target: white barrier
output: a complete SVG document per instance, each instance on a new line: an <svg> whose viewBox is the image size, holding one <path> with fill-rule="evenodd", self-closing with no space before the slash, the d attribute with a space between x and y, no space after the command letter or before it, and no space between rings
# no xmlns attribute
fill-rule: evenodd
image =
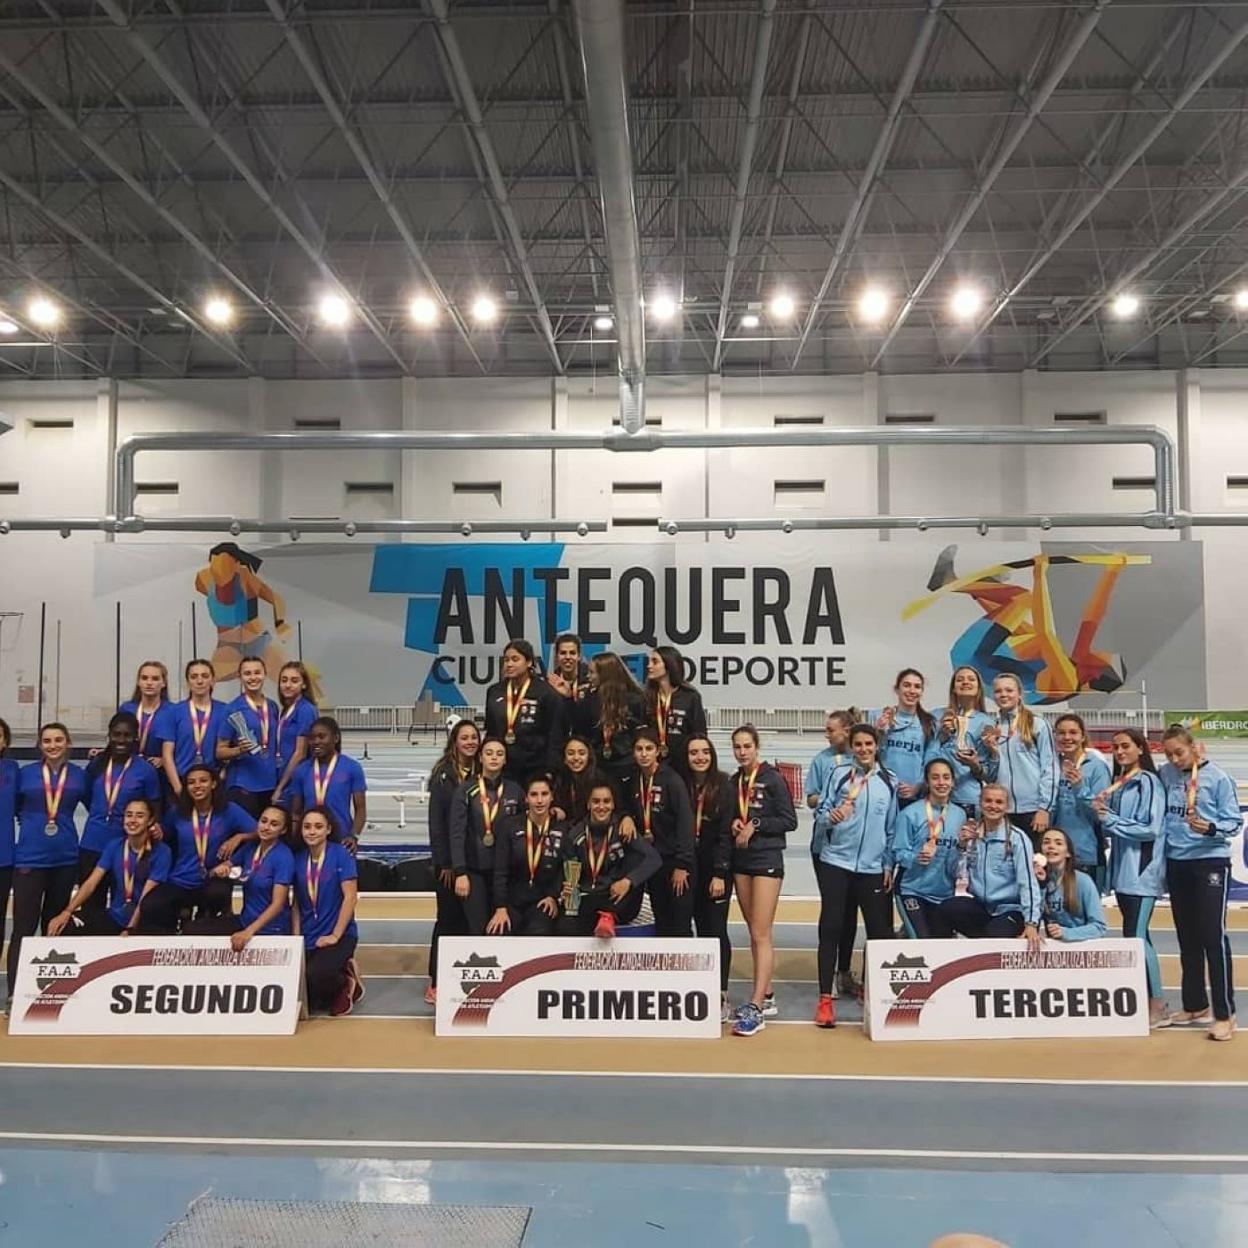
<svg viewBox="0 0 1248 1248"><path fill-rule="evenodd" d="M1022 940L983 940L869 941L867 945L865 1003L867 1033L873 1041L1125 1036L1145 1036L1149 1034L1148 1004L1142 940L1106 939L1074 943L1047 940L1039 953L1030 953Z"/></svg>
<svg viewBox="0 0 1248 1248"><path fill-rule="evenodd" d="M440 1036L574 1036L589 1037L716 1038L720 1037L719 944L715 940L622 938L607 942L591 939L443 937L440 941L436 1034Z"/></svg>
<svg viewBox="0 0 1248 1248"><path fill-rule="evenodd" d="M303 976L303 941L298 937L255 937L242 952L233 951L228 937L61 937L53 938L27 937L23 942L14 994L9 1006L10 1035L102 1035L113 1034L174 1035L263 1035L294 1034L300 1013Z"/></svg>

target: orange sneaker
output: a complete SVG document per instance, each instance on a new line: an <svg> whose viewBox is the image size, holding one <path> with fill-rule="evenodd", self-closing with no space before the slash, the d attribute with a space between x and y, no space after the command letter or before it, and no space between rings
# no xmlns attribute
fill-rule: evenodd
<svg viewBox="0 0 1248 1248"><path fill-rule="evenodd" d="M616 936L616 920L614 914L610 911L599 912L597 923L594 932L595 937L602 939L610 939Z"/></svg>
<svg viewBox="0 0 1248 1248"><path fill-rule="evenodd" d="M836 1024L835 1005L833 997L829 994L821 994L819 999L814 1018L814 1022L816 1026L827 1029L834 1028Z"/></svg>
<svg viewBox="0 0 1248 1248"><path fill-rule="evenodd" d="M437 997L437 989L433 984L429 984L426 988L424 994L424 999L425 1003L431 1006L436 1005Z"/></svg>

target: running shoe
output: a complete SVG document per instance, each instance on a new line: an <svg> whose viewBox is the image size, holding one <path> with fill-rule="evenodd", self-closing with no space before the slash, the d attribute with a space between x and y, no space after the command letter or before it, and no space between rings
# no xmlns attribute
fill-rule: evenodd
<svg viewBox="0 0 1248 1248"><path fill-rule="evenodd" d="M353 1004L358 1003L365 997L366 991L359 969L358 963L354 957L347 961L345 969L352 982L352 998Z"/></svg>
<svg viewBox="0 0 1248 1248"><path fill-rule="evenodd" d="M1164 1001L1154 1000L1149 1003L1149 1021L1151 1029L1162 1029L1170 1026L1173 1020L1168 1006Z"/></svg>
<svg viewBox="0 0 1248 1248"><path fill-rule="evenodd" d="M774 997L774 993L770 993L765 995L761 1009L764 1017L777 1017L780 1013Z"/></svg>
<svg viewBox="0 0 1248 1248"><path fill-rule="evenodd" d="M614 938L616 934L616 920L612 911L604 911L598 913L598 919L594 931L595 937L606 940Z"/></svg>
<svg viewBox="0 0 1248 1248"><path fill-rule="evenodd" d="M726 1025L730 1023L734 1020L735 1014L726 995L721 998L721 1025Z"/></svg>
<svg viewBox="0 0 1248 1248"><path fill-rule="evenodd" d="M426 1004L432 1006L436 1005L437 997L437 991L436 986L431 983L426 988L424 994L424 1000Z"/></svg>
<svg viewBox="0 0 1248 1248"><path fill-rule="evenodd" d="M1181 1010L1171 1015L1171 1023L1176 1026L1195 1025L1207 1026L1213 1022L1211 1010L1207 1007L1199 1011Z"/></svg>
<svg viewBox="0 0 1248 1248"><path fill-rule="evenodd" d="M837 987L839 991L836 995L860 999L863 995L863 988L861 982L856 979L851 971L843 971L838 974L837 981Z"/></svg>
<svg viewBox="0 0 1248 1248"><path fill-rule="evenodd" d="M735 1036L750 1037L765 1029L766 1024L762 1009L750 1001L739 1008L730 1033Z"/></svg>
<svg viewBox="0 0 1248 1248"><path fill-rule="evenodd" d="M1208 1030L1208 1038L1213 1041L1225 1042L1231 1040L1235 1031L1235 1019L1216 1020Z"/></svg>
<svg viewBox="0 0 1248 1248"><path fill-rule="evenodd" d="M835 1004L832 995L820 995L814 1018L815 1025L821 1028L831 1029L836 1026Z"/></svg>
<svg viewBox="0 0 1248 1248"><path fill-rule="evenodd" d="M354 980L348 975L344 975L339 992L330 1008L330 1017L342 1017L352 1012L354 1003Z"/></svg>

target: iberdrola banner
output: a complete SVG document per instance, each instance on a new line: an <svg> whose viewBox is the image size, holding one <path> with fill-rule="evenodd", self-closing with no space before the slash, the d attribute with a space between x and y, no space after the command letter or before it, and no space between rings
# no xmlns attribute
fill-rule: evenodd
<svg viewBox="0 0 1248 1248"><path fill-rule="evenodd" d="M1206 702L1202 552L1196 542L1006 543L975 539L947 546L925 534L882 544L874 535L776 534L638 543L467 541L255 545L240 541L169 544L121 541L98 546L94 593L46 584L26 587L36 614L38 595L56 593L65 630L94 638L96 655L112 655L116 609L120 602L124 680L144 658L162 658L174 669L194 652L213 659L226 696L241 656L264 656L273 677L284 658L300 654L319 676L328 704L401 706L428 692L442 705L477 705L498 674L501 649L509 637L524 636L548 659L559 632L576 632L588 653L616 650L639 674L647 649L663 642L678 647L708 706L777 707L886 706L898 669L915 666L928 676L927 705L941 706L953 666L971 663L988 682L1000 671L1019 674L1032 704L1138 707L1145 682L1150 705L1200 706ZM111 664L95 663L79 674L105 706L113 697Z"/></svg>

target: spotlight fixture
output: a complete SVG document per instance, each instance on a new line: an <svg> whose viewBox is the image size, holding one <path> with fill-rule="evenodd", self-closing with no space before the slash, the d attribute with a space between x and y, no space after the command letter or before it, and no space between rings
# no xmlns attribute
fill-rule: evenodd
<svg viewBox="0 0 1248 1248"><path fill-rule="evenodd" d="M341 328L348 323L351 313L349 304L342 296L335 294L328 294L321 299L318 310L321 322L328 327L335 328Z"/></svg>
<svg viewBox="0 0 1248 1248"><path fill-rule="evenodd" d="M204 315L208 322L219 327L226 327L233 321L234 311L232 304L225 298L218 296L213 296L206 301L204 308Z"/></svg>
<svg viewBox="0 0 1248 1248"><path fill-rule="evenodd" d="M754 330L758 328L760 323L760 317L755 313L749 312L742 315L740 319L740 328L747 330Z"/></svg>
<svg viewBox="0 0 1248 1248"><path fill-rule="evenodd" d="M490 324L497 318L498 306L494 299L487 295L481 294L474 299L471 308L473 318L480 324Z"/></svg>
<svg viewBox="0 0 1248 1248"><path fill-rule="evenodd" d="M615 325L612 317L608 315L601 315L596 317L593 323L596 330L603 333L611 331Z"/></svg>
<svg viewBox="0 0 1248 1248"><path fill-rule="evenodd" d="M889 310L890 302L887 292L879 287L871 286L863 291L858 302L858 313L861 320L870 323L877 323L883 320Z"/></svg>
<svg viewBox="0 0 1248 1248"><path fill-rule="evenodd" d="M1120 319L1128 319L1136 315L1140 308L1140 300L1135 294L1124 292L1115 297L1112 302L1111 308L1114 316Z"/></svg>
<svg viewBox="0 0 1248 1248"><path fill-rule="evenodd" d="M28 316L33 323L44 329L50 329L58 325L61 319L61 311L59 306L50 299L44 296L37 296L31 300L28 309Z"/></svg>
<svg viewBox="0 0 1248 1248"><path fill-rule="evenodd" d="M0 335L9 336L16 335L19 331L19 326L5 315L0 314Z"/></svg>
<svg viewBox="0 0 1248 1248"><path fill-rule="evenodd" d="M771 300L769 309L772 316L777 319L787 320L793 316L796 306L794 299L789 293L782 291L775 294Z"/></svg>
<svg viewBox="0 0 1248 1248"><path fill-rule="evenodd" d="M1233 299L1234 307L1239 311L1248 311L1248 287L1242 287L1235 292Z"/></svg>
<svg viewBox="0 0 1248 1248"><path fill-rule="evenodd" d="M950 303L950 309L955 318L962 320L969 320L978 314L983 305L983 296L981 291L976 287L969 285L960 285L954 290Z"/></svg>
<svg viewBox="0 0 1248 1248"><path fill-rule="evenodd" d="M416 325L427 328L436 324L438 317L438 307L434 300L424 295L420 295L413 298L409 306L409 313L412 320Z"/></svg>
<svg viewBox="0 0 1248 1248"><path fill-rule="evenodd" d="M677 310L676 303L670 295L664 292L660 292L653 297L648 304L650 312L655 319L662 322L669 321L675 317Z"/></svg>

